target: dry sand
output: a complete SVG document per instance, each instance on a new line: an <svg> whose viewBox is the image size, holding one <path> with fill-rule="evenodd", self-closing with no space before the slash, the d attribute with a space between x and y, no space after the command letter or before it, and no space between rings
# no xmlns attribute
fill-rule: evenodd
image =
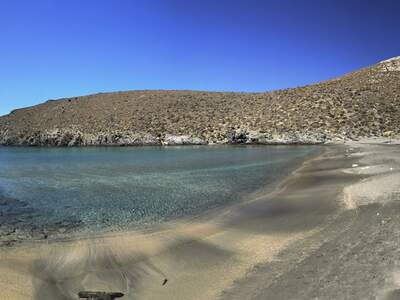
<svg viewBox="0 0 400 300"><path fill-rule="evenodd" d="M292 243L269 262L257 265L247 276L235 282L232 288L224 292L222 299L400 299L400 267L399 263L400 245L400 148L397 141L383 146L379 140L347 143L346 157L358 160L342 169L342 173L355 176L350 184L346 184L341 195L337 200L342 204L330 221L321 225L318 231L304 239Z"/></svg>
<svg viewBox="0 0 400 300"><path fill-rule="evenodd" d="M388 203L387 195L366 199L367 189L384 194L397 187L397 171L399 149L394 146L375 146L358 144L345 146L327 146L323 154L306 162L297 170L267 194L253 195L251 200L226 209L223 213L190 221L171 223L150 233L131 232L60 242L31 244L12 248L5 248L0 251L0 283L1 299L77 299L77 293L82 290L96 290L121 291L125 293L124 299L306 299L314 298L331 299L333 286L321 283L337 264L339 258L347 257L349 269L337 270L337 284L345 282L352 270L359 270L359 266L348 256L355 248L346 248L349 243L366 243L376 228L390 228L384 224L400 224L399 218L388 221L386 216L377 215L375 210L383 208L373 200ZM394 269L379 290L372 284L376 293L385 296L393 291L399 277ZM337 298L347 299L354 291L350 285ZM336 257L326 249L328 244L343 255ZM372 231L365 236L358 232L361 227L366 227L365 232ZM317 259L324 258L327 252L330 258L322 263ZM380 189L374 189L375 180L379 180ZM392 239L391 231L381 239ZM371 261L380 256L374 252ZM362 285L370 285L365 280ZM372 170L365 171L368 165Z"/></svg>

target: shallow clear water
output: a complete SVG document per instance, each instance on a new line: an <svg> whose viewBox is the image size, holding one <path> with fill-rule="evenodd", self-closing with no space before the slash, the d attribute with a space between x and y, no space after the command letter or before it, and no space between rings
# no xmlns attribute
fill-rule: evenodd
<svg viewBox="0 0 400 300"><path fill-rule="evenodd" d="M158 222L176 217L197 214L212 207L237 201L247 194L280 178L289 172L307 156L318 151L319 147L305 146L231 146L197 147L162 147L109 148L104 147L92 148L28 148L0 147L0 196L15 200L23 204L24 209L15 210L13 214L18 214L19 221L28 221L37 225L60 223L64 220L78 220L82 227L94 229L108 227L124 228L141 224Z"/></svg>

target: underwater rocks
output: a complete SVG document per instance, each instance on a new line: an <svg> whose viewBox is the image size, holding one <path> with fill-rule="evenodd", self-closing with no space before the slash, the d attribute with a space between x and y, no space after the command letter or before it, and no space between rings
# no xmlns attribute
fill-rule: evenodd
<svg viewBox="0 0 400 300"><path fill-rule="evenodd" d="M38 219L47 220L46 216L42 213L29 206L26 202L2 195L0 195L0 246L12 246L23 241L34 240L40 240L58 237L79 230L83 225L81 220L70 218L55 222L37 223Z"/></svg>

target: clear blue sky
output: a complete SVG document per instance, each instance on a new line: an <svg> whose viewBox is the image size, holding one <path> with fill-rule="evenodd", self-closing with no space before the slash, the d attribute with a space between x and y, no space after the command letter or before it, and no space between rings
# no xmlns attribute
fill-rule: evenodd
<svg viewBox="0 0 400 300"><path fill-rule="evenodd" d="M0 0L0 115L7 113L12 109L36 104L49 99L87 94L95 92L140 89L180 89L246 91L261 91L302 85L330 78L393 56L400 55L400 1L368 0L245 0L241 1L229 0L145 0L141 1L127 0L57 0L52 1L36 0Z"/></svg>

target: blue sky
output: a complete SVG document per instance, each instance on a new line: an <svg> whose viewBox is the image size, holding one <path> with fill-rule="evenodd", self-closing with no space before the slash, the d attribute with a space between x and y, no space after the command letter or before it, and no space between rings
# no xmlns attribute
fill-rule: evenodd
<svg viewBox="0 0 400 300"><path fill-rule="evenodd" d="M400 55L400 1L368 0L245 0L241 1L229 0L145 0L141 1L127 0L37 0L33 1L9 0L0 0L0 115L8 113L12 109L33 105L50 99L107 91L142 89L188 89L222 91L262 91L302 85L328 79L387 58Z"/></svg>

